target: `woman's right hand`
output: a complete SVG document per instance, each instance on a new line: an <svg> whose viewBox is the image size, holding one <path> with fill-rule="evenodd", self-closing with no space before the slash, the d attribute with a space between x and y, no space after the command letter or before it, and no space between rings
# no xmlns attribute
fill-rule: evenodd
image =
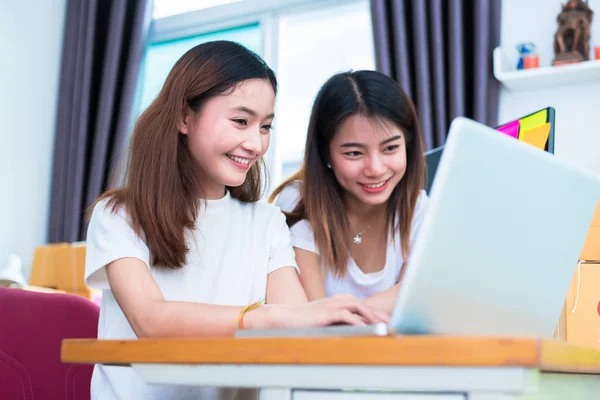
<svg viewBox="0 0 600 400"><path fill-rule="evenodd" d="M335 324L362 325L388 322L388 317L383 313L372 308L364 301L347 294L336 295L312 302L296 305L285 305L277 304L264 306L247 313L244 319L246 321L244 325L251 329L282 328L305 328L326 326Z"/></svg>

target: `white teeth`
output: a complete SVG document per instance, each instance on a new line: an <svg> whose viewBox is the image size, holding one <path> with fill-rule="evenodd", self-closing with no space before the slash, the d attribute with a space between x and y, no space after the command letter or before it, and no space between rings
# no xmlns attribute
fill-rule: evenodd
<svg viewBox="0 0 600 400"><path fill-rule="evenodd" d="M383 186L387 181L382 182L377 184L371 185L364 185L365 187L370 188L378 188Z"/></svg>
<svg viewBox="0 0 600 400"><path fill-rule="evenodd" d="M239 163L247 165L249 164L249 160L247 159L242 158L231 155L227 155L229 158Z"/></svg>

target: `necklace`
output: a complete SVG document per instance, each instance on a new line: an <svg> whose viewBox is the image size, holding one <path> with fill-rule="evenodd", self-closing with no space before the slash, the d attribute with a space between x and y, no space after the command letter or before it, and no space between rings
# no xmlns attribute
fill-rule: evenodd
<svg viewBox="0 0 600 400"><path fill-rule="evenodd" d="M361 244L362 240L362 234L368 230L370 228L371 224L369 224L363 231L359 232L356 233L356 236L354 236L353 241L356 244ZM356 231L352 223L351 223L355 231Z"/></svg>

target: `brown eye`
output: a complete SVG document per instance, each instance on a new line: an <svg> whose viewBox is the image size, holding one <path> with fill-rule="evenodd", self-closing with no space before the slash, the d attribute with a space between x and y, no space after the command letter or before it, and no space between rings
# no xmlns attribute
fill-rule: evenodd
<svg viewBox="0 0 600 400"><path fill-rule="evenodd" d="M353 151L344 153L346 155L350 157L357 157L361 155L362 154L358 151Z"/></svg>
<svg viewBox="0 0 600 400"><path fill-rule="evenodd" d="M232 119L233 122L242 126L247 126L247 121L244 119Z"/></svg>

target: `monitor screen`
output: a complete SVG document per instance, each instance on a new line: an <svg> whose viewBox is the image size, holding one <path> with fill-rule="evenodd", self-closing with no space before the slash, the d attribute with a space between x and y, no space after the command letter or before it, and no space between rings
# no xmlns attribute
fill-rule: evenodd
<svg viewBox="0 0 600 400"><path fill-rule="evenodd" d="M555 109L551 107L547 107L532 113L524 116L496 127L495 129L502 133L523 141L548 152L554 154ZM443 146L425 152L426 165L425 184L424 190L429 194L443 151Z"/></svg>

